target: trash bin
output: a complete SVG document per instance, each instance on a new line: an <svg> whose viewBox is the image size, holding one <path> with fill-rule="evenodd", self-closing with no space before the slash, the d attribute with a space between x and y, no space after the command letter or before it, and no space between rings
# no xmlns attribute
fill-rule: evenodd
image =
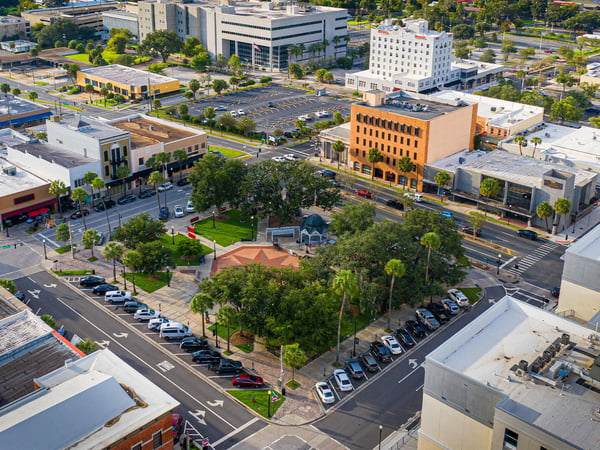
<svg viewBox="0 0 600 450"><path fill-rule="evenodd" d="M282 387L282 396L286 396L286 391L285 387Z"/></svg>

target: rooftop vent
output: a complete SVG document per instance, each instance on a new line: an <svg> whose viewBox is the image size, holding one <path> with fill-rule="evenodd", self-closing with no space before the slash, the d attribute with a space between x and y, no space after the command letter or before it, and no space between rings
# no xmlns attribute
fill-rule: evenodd
<svg viewBox="0 0 600 450"><path fill-rule="evenodd" d="M17 171L16 167L14 166L9 166L4 168L3 167L3 172L8 175L11 176L15 176Z"/></svg>
<svg viewBox="0 0 600 450"><path fill-rule="evenodd" d="M150 125L149 128L150 131L154 131L154 129L155 129L153 125Z"/></svg>

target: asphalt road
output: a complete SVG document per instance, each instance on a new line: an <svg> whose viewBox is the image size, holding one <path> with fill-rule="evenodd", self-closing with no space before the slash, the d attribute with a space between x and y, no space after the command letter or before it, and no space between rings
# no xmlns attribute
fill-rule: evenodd
<svg viewBox="0 0 600 450"><path fill-rule="evenodd" d="M485 298L468 311L464 311L445 325L419 342L416 346L406 352L376 377L376 381L364 385L355 395L341 401L337 405L326 417L316 422L314 426L352 449L366 449L375 448L379 441L379 426L383 426L382 439L397 430L422 408L422 389L424 381L424 371L421 365L428 354L477 317L505 294L503 286L496 286L486 290Z"/></svg>
<svg viewBox="0 0 600 450"><path fill-rule="evenodd" d="M213 386L187 362L190 358L181 358L174 354L175 344L159 342L143 332L148 330L131 320L131 316L105 306L96 300L61 283L56 283L56 279L48 273L41 271L15 281L19 289L25 293L28 304L37 315L50 314L55 318L58 326L66 328L69 339L74 334L100 343L102 347L108 348L141 373L181 402L181 406L176 411L184 416L187 422L186 426L192 436L197 439L208 437L211 443L218 448L227 448L265 426L263 422Z"/></svg>

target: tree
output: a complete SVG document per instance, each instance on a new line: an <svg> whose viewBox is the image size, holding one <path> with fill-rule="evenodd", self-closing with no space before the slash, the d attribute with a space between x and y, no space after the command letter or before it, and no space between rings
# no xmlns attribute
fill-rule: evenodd
<svg viewBox="0 0 600 450"><path fill-rule="evenodd" d="M11 88L9 84L7 83L3 83L1 84L0 85L0 90L5 96L5 98L8 98L8 93L10 92Z"/></svg>
<svg viewBox="0 0 600 450"><path fill-rule="evenodd" d="M391 330L392 299L395 280L404 276L406 272L406 267L400 260L396 259L390 259L386 264L384 270L387 276L391 276L390 288L389 292L388 313L388 321L387 328Z"/></svg>
<svg viewBox="0 0 600 450"><path fill-rule="evenodd" d="M556 214L560 217L568 215L571 211L572 207L572 205L570 201L564 198L560 198L555 201L554 206L555 207L553 207ZM560 218L559 221L558 225L560 225ZM565 224L565 230L566 228L566 222Z"/></svg>
<svg viewBox="0 0 600 450"><path fill-rule="evenodd" d="M152 241L162 234L164 234L166 230L162 222L151 218L149 214L146 213L142 213L131 218L122 224L120 228L115 229L114 237L117 241L121 242L128 248L135 248L140 244Z"/></svg>
<svg viewBox="0 0 600 450"><path fill-rule="evenodd" d="M505 40L501 48L501 52L504 56L504 60L507 61L510 55L510 54L518 52L514 44L514 41L510 40Z"/></svg>
<svg viewBox="0 0 600 450"><path fill-rule="evenodd" d="M494 63L495 61L496 54L495 53L492 49L486 49L482 54L480 58L481 63L482 62L489 63Z"/></svg>
<svg viewBox="0 0 600 450"><path fill-rule="evenodd" d="M338 140L333 143L332 148L336 155L338 169L339 171L340 166L340 162L341 154L345 151L346 147L344 143L342 141Z"/></svg>
<svg viewBox="0 0 600 450"><path fill-rule="evenodd" d="M522 149L522 147L527 145L527 139L522 135L518 135L513 138L513 142L517 144L519 148L520 155L523 156Z"/></svg>
<svg viewBox="0 0 600 450"><path fill-rule="evenodd" d="M244 135L245 136L249 133L255 131L256 127L256 122L251 118L247 116L242 116L237 122L237 127Z"/></svg>
<svg viewBox="0 0 600 450"><path fill-rule="evenodd" d="M138 245L136 249L140 254L142 261L139 271L143 273L155 273L161 271L163 268L172 264L172 251L170 246L165 246L162 241L154 240L155 241L146 242Z"/></svg>
<svg viewBox="0 0 600 450"><path fill-rule="evenodd" d="M124 255L123 260L123 264L130 269L132 277L132 285L133 283L132 293L134 294L136 293L135 278L135 273L140 269L143 264L143 260L141 254L136 250L131 250Z"/></svg>
<svg viewBox="0 0 600 450"><path fill-rule="evenodd" d="M102 87L100 90L100 94L102 95L104 99L104 104L106 108L107 95L109 94L109 90L105 87Z"/></svg>
<svg viewBox="0 0 600 450"><path fill-rule="evenodd" d="M69 227L67 223L62 223L56 226L56 240L61 242L65 242L69 240L70 238L70 232Z"/></svg>
<svg viewBox="0 0 600 450"><path fill-rule="evenodd" d="M437 173L434 177L434 181L438 187L438 188L441 192L440 198L443 202L443 195L444 189L445 189L450 185L451 181L451 176L446 172L442 170Z"/></svg>
<svg viewBox="0 0 600 450"><path fill-rule="evenodd" d="M13 96L17 97L20 96L21 92L22 91L18 88L14 88L12 91Z"/></svg>
<svg viewBox="0 0 600 450"><path fill-rule="evenodd" d="M170 55L181 50L183 44L179 37L175 31L158 30L148 33L147 35L140 45L140 50L146 54L159 54L161 57L164 64Z"/></svg>
<svg viewBox="0 0 600 450"><path fill-rule="evenodd" d="M496 196L500 192L501 188L500 184L498 180L493 178L486 178L480 182L480 195L486 197L488 200L492 197ZM487 217L487 207L485 210L485 214Z"/></svg>
<svg viewBox="0 0 600 450"><path fill-rule="evenodd" d="M455 45L454 52L456 58L461 59L468 59L470 55L470 50L467 46L463 46Z"/></svg>
<svg viewBox="0 0 600 450"><path fill-rule="evenodd" d="M316 70L315 74L317 81L322 82L323 82L324 78L325 73L326 75L327 70L323 68Z"/></svg>
<svg viewBox="0 0 600 450"><path fill-rule="evenodd" d="M217 321L226 326L227 330L227 351L230 352L230 328L235 325L239 318L238 316L238 312L233 306L229 305L225 305L221 307L217 313Z"/></svg>
<svg viewBox="0 0 600 450"><path fill-rule="evenodd" d="M111 260L113 267L113 280L116 280L116 260L120 260L123 256L124 250L122 246L119 243L111 241L112 242L108 242L103 251L103 258L108 261Z"/></svg>
<svg viewBox="0 0 600 450"><path fill-rule="evenodd" d="M341 304L338 316L337 345L336 348L336 359L335 364L339 363L340 344L341 334L341 324L346 305L349 300L357 296L359 292L359 287L356 275L351 270L340 270L335 276L332 283L333 292L337 295L341 297Z"/></svg>
<svg viewBox="0 0 600 450"><path fill-rule="evenodd" d="M220 116L218 120L218 122L219 126L223 129L232 129L236 127L237 125L237 120L228 112L226 112Z"/></svg>
<svg viewBox="0 0 600 450"><path fill-rule="evenodd" d="M182 46L181 53L188 57L192 57L196 55L202 48L201 44L198 38L194 36L188 37L185 41Z"/></svg>
<svg viewBox="0 0 600 450"><path fill-rule="evenodd" d="M54 329L56 328L56 320L50 315L45 314L40 317L40 319L43 321L49 326Z"/></svg>
<svg viewBox="0 0 600 450"><path fill-rule="evenodd" d="M376 210L375 206L370 203L359 202L355 204L345 204L340 211L337 211L332 214L332 220L328 228L334 232L337 237L349 233L353 234L363 232L372 226L374 222Z"/></svg>
<svg viewBox="0 0 600 450"><path fill-rule="evenodd" d="M82 242L85 249L91 249L91 255L93 259L94 257L94 251L93 249L97 239L98 233L98 231L94 229L88 229L83 233L82 238Z"/></svg>
<svg viewBox="0 0 600 450"><path fill-rule="evenodd" d="M13 295L17 293L17 289L16 285L13 280L7 279L0 279L0 286L4 287L7 290Z"/></svg>
<svg viewBox="0 0 600 450"><path fill-rule="evenodd" d="M403 173L407 174L411 172L416 171L417 167L414 163L410 156L402 156L398 161L398 170L402 173Z"/></svg>
<svg viewBox="0 0 600 450"><path fill-rule="evenodd" d="M302 79L304 75L304 72L301 66L297 63L293 63L289 65L289 70L295 79Z"/></svg>
<svg viewBox="0 0 600 450"><path fill-rule="evenodd" d="M439 235L434 232L430 232L423 235L420 240L420 244L427 249L427 256L426 271L425 282L429 284L429 271L431 256L431 250L434 249L436 250L440 248L441 244L441 240Z"/></svg>
<svg viewBox="0 0 600 450"><path fill-rule="evenodd" d="M576 100L572 97L568 97L553 103L550 110L550 119L554 121L579 121L583 119L583 113L582 109L577 107Z"/></svg>
<svg viewBox="0 0 600 450"><path fill-rule="evenodd" d="M518 54L521 58L525 58L525 59L533 57L535 54L535 48L531 47L524 47L520 49L519 48Z"/></svg>
<svg viewBox="0 0 600 450"><path fill-rule="evenodd" d="M187 115L189 111L189 108L187 104L185 103L181 103L180 105L179 103L178 110L179 114L183 116L183 115Z"/></svg>
<svg viewBox="0 0 600 450"><path fill-rule="evenodd" d="M220 94L220 93L228 88L228 84L225 80L219 79L215 79L212 83L212 87L214 91L218 94Z"/></svg>
<svg viewBox="0 0 600 450"><path fill-rule="evenodd" d="M89 98L90 104L92 101L92 93L94 92L94 88L92 84L86 84L84 88L85 92L89 94Z"/></svg>
<svg viewBox="0 0 600 450"><path fill-rule="evenodd" d="M121 165L116 167L115 174L116 178L121 180L121 181L123 185L123 195L127 195L127 185L125 181L126 178L129 174L129 168L125 165Z"/></svg>
<svg viewBox="0 0 600 450"><path fill-rule="evenodd" d="M286 365L292 369L292 381L295 381L295 370L301 368L305 363L307 359L307 355L300 347L298 343L286 345L284 347L284 361Z"/></svg>
<svg viewBox="0 0 600 450"><path fill-rule="evenodd" d="M205 312L214 307L214 301L212 297L205 293L200 292L193 297L190 302L190 308L193 313L201 314L202 318L202 337L206 337L205 328Z"/></svg>
<svg viewBox="0 0 600 450"><path fill-rule="evenodd" d="M90 338L85 338L78 343L77 342L76 347L87 355L92 353L100 349L100 347L98 343L89 339Z"/></svg>
<svg viewBox="0 0 600 450"><path fill-rule="evenodd" d="M49 193L55 197L56 197L59 211L62 217L62 207L60 197L68 192L68 189L65 184L62 180L53 180L50 184L49 189Z"/></svg>
<svg viewBox="0 0 600 450"><path fill-rule="evenodd" d="M157 117L159 117L159 109L161 108L162 104L160 100L158 99L154 99L153 102L153 106Z"/></svg>
<svg viewBox="0 0 600 450"><path fill-rule="evenodd" d="M532 158L535 158L535 152L538 145L542 143L542 139L540 137L536 136L535 136L531 138L531 143L532 143L534 147L533 148Z"/></svg>
<svg viewBox="0 0 600 450"><path fill-rule="evenodd" d="M200 88L200 84L199 80L195 79L193 79L188 83L188 87L193 96L194 101L196 97L196 93Z"/></svg>
<svg viewBox="0 0 600 450"><path fill-rule="evenodd" d="M101 191L105 188L105 183L100 177L96 176L89 185L98 191L100 197L100 201L102 202L107 221L108 226L108 230L109 236L111 233L111 228L108 210L104 197L100 195Z"/></svg>
<svg viewBox="0 0 600 450"><path fill-rule="evenodd" d="M473 38L475 34L475 30L473 26L465 24L460 24L452 27L452 32L455 40L467 40Z"/></svg>
<svg viewBox="0 0 600 450"><path fill-rule="evenodd" d="M555 79L556 82L562 84L562 90L560 98L562 101L567 86L570 87L574 85L576 81L576 79L569 74L563 71L560 72L560 73Z"/></svg>
<svg viewBox="0 0 600 450"><path fill-rule="evenodd" d="M71 199L76 202L77 202L78 206L78 210L80 210L82 214L82 217L84 226L84 230L87 229L86 218L84 213L83 215L82 205L83 201L84 203L88 196L88 194L83 188L79 187L76 187L71 193Z"/></svg>
<svg viewBox="0 0 600 450"><path fill-rule="evenodd" d="M344 118L341 112L340 111L336 111L333 115L333 120L334 120L336 124L341 124L344 122Z"/></svg>
<svg viewBox="0 0 600 450"><path fill-rule="evenodd" d="M231 55L231 56L228 61L228 66L230 71L236 75L239 75L241 70L241 61L239 56L235 54Z"/></svg>
<svg viewBox="0 0 600 450"><path fill-rule="evenodd" d="M91 195L92 203L92 207L94 204L94 188L92 184L92 183L98 176L95 172L89 171L82 177L82 182L86 185L90 186Z"/></svg>
<svg viewBox="0 0 600 450"><path fill-rule="evenodd" d="M192 57L190 63L190 67L194 69L195 71L199 72L203 72L207 70L211 63L211 59L209 54L205 50Z"/></svg>
<svg viewBox="0 0 600 450"><path fill-rule="evenodd" d="M38 99L38 93L35 91L30 91L28 94L28 98L33 101L35 102L36 99Z"/></svg>
<svg viewBox="0 0 600 450"><path fill-rule="evenodd" d="M332 72L328 71L324 74L323 80L328 83L332 83L334 80L334 76Z"/></svg>
<svg viewBox="0 0 600 450"><path fill-rule="evenodd" d="M375 147L370 149L367 156L367 160L372 164L371 169L371 178L373 181L374 177L375 169L375 164L382 161L383 160L383 156L379 149Z"/></svg>
<svg viewBox="0 0 600 450"><path fill-rule="evenodd" d="M536 209L536 214L541 218L545 220L546 225L546 229L548 232L550 231L548 223L548 218L553 216L554 212L554 210L550 204L549 202L545 201L539 204Z"/></svg>
<svg viewBox="0 0 600 450"><path fill-rule="evenodd" d="M183 176L182 163L188 159L187 153L185 149L178 149L173 152L173 156L176 162L178 163L179 179L182 180Z"/></svg>
<svg viewBox="0 0 600 450"><path fill-rule="evenodd" d="M124 53L126 45L127 45L129 37L124 33L116 33L111 37L107 43L107 49L114 51L116 53Z"/></svg>

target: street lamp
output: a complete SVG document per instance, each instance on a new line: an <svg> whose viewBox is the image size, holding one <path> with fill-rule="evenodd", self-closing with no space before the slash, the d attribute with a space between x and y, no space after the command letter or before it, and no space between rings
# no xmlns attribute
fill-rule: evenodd
<svg viewBox="0 0 600 450"><path fill-rule="evenodd" d="M509 209L509 212L507 214L507 224L510 225L510 214L512 211L512 205L508 204L510 205L507 205Z"/></svg>
<svg viewBox="0 0 600 450"><path fill-rule="evenodd" d="M167 280L167 284L169 288L170 286L170 271L168 267L166 270Z"/></svg>
<svg viewBox="0 0 600 450"><path fill-rule="evenodd" d="M171 229L172 241L172 245L175 245L174 236L174 227L172 224Z"/></svg>
<svg viewBox="0 0 600 450"><path fill-rule="evenodd" d="M251 241L254 241L254 216L251 216Z"/></svg>
<svg viewBox="0 0 600 450"><path fill-rule="evenodd" d="M216 249L216 240L213 240L213 246L214 256L214 260L218 259L217 258Z"/></svg>
<svg viewBox="0 0 600 450"><path fill-rule="evenodd" d="M379 425L379 444L378 449L381 450L382 431L383 429L382 425Z"/></svg>
<svg viewBox="0 0 600 450"><path fill-rule="evenodd" d="M271 394L271 390L268 391L268 396L267 400L268 404L268 412L267 417L270 418L271 416L270 412Z"/></svg>
<svg viewBox="0 0 600 450"><path fill-rule="evenodd" d="M49 258L47 258L46 243L46 239L43 239L43 244L44 254L44 258L47 259Z"/></svg>
<svg viewBox="0 0 600 450"><path fill-rule="evenodd" d="M499 271L500 268L502 255L500 254L498 254L498 258L496 262L497 264L497 274L498 276L500 272Z"/></svg>
<svg viewBox="0 0 600 450"><path fill-rule="evenodd" d="M356 318L353 314L354 337L353 344L353 349L352 353L353 359L356 355L356 339L357 341L356 334L357 331L356 326Z"/></svg>
<svg viewBox="0 0 600 450"><path fill-rule="evenodd" d="M215 219L216 211L213 210L212 214L213 224L212 228L214 229L216 228Z"/></svg>
<svg viewBox="0 0 600 450"><path fill-rule="evenodd" d="M127 290L126 270L126 268L122 261L123 268L122 272L123 274L124 286L124 290Z"/></svg>

